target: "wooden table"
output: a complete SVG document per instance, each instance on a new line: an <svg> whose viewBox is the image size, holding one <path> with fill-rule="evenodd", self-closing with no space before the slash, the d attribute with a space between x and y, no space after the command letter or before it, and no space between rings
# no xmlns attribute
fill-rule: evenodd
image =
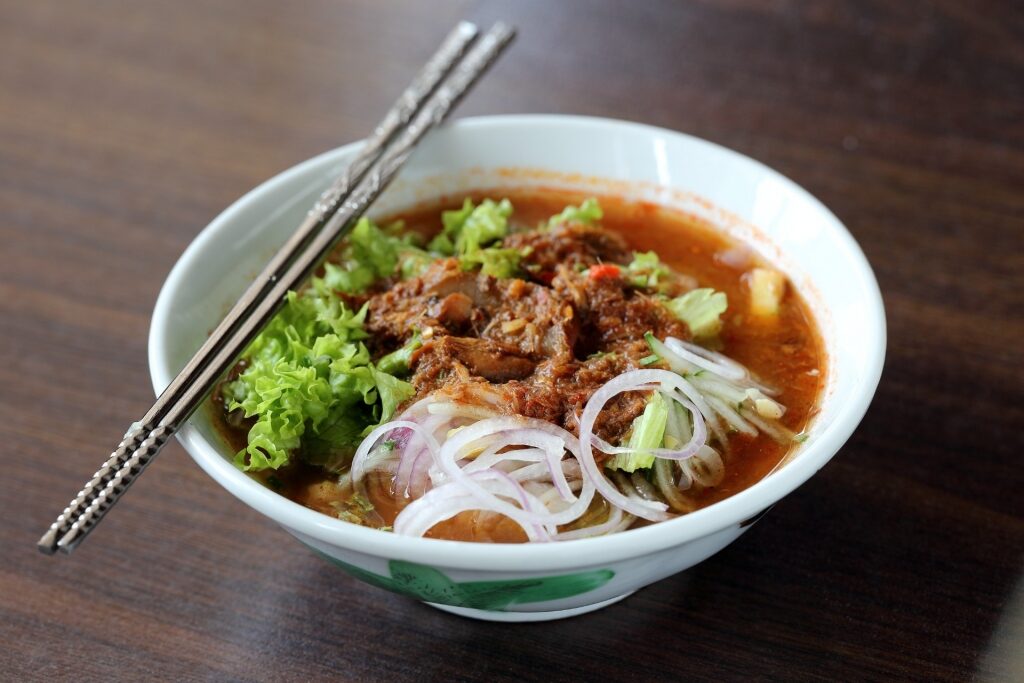
<svg viewBox="0 0 1024 683"><path fill-rule="evenodd" d="M661 2L487 3L453 2L9 2L0 7L0 538L0 680L385 680L928 679L1024 679L1024 479L1021 474L1024 383L1024 14L1010 2ZM885 297L890 328L888 361L875 401L859 430L835 460L734 545L705 563L601 612L563 622L514 626L467 621L356 582L300 548L269 521L222 491L173 444L74 557L43 557L33 547L38 536L151 399L145 352L149 315L163 277L200 228L243 192L281 169L366 132L449 27L461 16L483 23L504 16L519 25L522 39L461 109L461 113L562 112L632 119L693 133L760 159L807 187L845 221L872 261Z"/></svg>

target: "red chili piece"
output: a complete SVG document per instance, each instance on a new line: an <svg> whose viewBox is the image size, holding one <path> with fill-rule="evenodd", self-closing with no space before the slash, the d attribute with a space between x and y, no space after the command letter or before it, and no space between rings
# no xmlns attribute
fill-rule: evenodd
<svg viewBox="0 0 1024 683"><path fill-rule="evenodd" d="M595 280L616 278L620 277L621 270L618 266L611 264L600 264L589 267L588 274L589 278Z"/></svg>

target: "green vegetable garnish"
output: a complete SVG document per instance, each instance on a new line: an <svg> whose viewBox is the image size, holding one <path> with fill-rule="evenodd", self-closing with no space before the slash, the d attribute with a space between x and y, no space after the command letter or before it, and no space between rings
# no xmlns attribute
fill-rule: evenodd
<svg viewBox="0 0 1024 683"><path fill-rule="evenodd" d="M410 360L413 353L422 346L422 336L419 330L415 330L411 339L398 349L384 356L378 360L377 365L378 370L392 375L401 376L406 375L410 369Z"/></svg>
<svg viewBox="0 0 1024 683"><path fill-rule="evenodd" d="M390 237L366 218L362 218L356 224L349 236L339 264L329 263L325 265L325 281L330 288L347 293L357 293L366 289L378 278L392 275L395 271L397 264L396 238Z"/></svg>
<svg viewBox="0 0 1024 683"><path fill-rule="evenodd" d="M286 304L244 353L248 366L238 379L225 385L223 392L229 410L242 409L246 417L258 418L248 434L248 446L236 455L235 464L246 471L277 469L289 461L291 453L302 447L302 457L324 465L351 455L363 436L376 425L390 419L396 406L414 393L409 384L373 367L363 340L368 336L363 327L367 308L351 312L323 279L314 278L302 295L290 291Z"/></svg>
<svg viewBox="0 0 1024 683"><path fill-rule="evenodd" d="M467 197L461 209L442 212L443 231L430 242L430 250L444 256L457 256L464 270L471 270L479 267L482 273L499 278L508 278L517 274L521 255L517 250L501 248L499 243L508 233L508 219L514 209L507 198L497 202L486 198L480 205L476 205Z"/></svg>
<svg viewBox="0 0 1024 683"><path fill-rule="evenodd" d="M687 324L694 338L705 338L713 336L721 330L722 325L721 316L727 308L728 302L725 294L709 288L702 288L693 290L679 297L670 300L664 303L674 315Z"/></svg>
<svg viewBox="0 0 1024 683"><path fill-rule="evenodd" d="M391 226L386 232L364 217L358 221L346 241L339 263L325 263L325 281L331 289L351 294L362 292L378 279L392 276L398 273L405 279L419 275L433 260L430 254L414 245L415 235L399 236L395 234L395 226Z"/></svg>
<svg viewBox="0 0 1024 683"><path fill-rule="evenodd" d="M480 264L480 273L497 278L510 278L516 276L519 271L519 265L522 255L518 250L495 247L491 247L468 254L460 259L461 264L464 269L470 269Z"/></svg>
<svg viewBox="0 0 1024 683"><path fill-rule="evenodd" d="M611 469L633 472L637 469L649 468L654 464L655 455L647 450L660 447L663 443L668 417L669 407L660 393L655 392L649 400L642 414L634 420L627 446L635 451L631 453L619 453L606 466Z"/></svg>
<svg viewBox="0 0 1024 683"><path fill-rule="evenodd" d="M345 501L332 504L336 512L336 518L358 525L368 525L368 517L374 513L375 508L371 501L365 497L362 493L356 492Z"/></svg>
<svg viewBox="0 0 1024 683"><path fill-rule="evenodd" d="M580 206L568 206L560 213L550 218L548 222L548 227L553 227L561 224L572 223L581 223L587 225L591 225L603 218L603 211L595 198L588 198L582 202Z"/></svg>
<svg viewBox="0 0 1024 683"><path fill-rule="evenodd" d="M443 231L429 244L430 250L446 256L455 255L464 256L506 236L507 232L507 220L514 208L506 198L497 203L490 199L485 199L478 207L471 199L466 198L461 209L442 212Z"/></svg>
<svg viewBox="0 0 1024 683"><path fill-rule="evenodd" d="M410 245L406 245L398 252L399 266L399 271L400 277L404 280L419 276L434 262L435 256L426 251Z"/></svg>
<svg viewBox="0 0 1024 683"><path fill-rule="evenodd" d="M633 261L626 267L626 279L633 286L639 288L649 288L654 289L658 288L660 280L664 277L671 274L671 270L662 263L654 251L633 253Z"/></svg>

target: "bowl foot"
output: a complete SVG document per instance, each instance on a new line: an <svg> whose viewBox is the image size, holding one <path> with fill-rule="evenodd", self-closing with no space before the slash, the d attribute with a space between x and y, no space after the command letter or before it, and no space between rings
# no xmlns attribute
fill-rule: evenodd
<svg viewBox="0 0 1024 683"><path fill-rule="evenodd" d="M567 618L592 612L611 605L631 595L636 591L631 591L604 601L569 609L546 611L492 611L460 607L429 602L425 603L437 609L468 618L501 622L528 622L547 621Z"/></svg>

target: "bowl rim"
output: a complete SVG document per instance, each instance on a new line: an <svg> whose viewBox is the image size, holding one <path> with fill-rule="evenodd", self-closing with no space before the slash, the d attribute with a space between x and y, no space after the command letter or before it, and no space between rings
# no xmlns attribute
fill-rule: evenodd
<svg viewBox="0 0 1024 683"><path fill-rule="evenodd" d="M868 294L869 324L860 343L868 345L869 353L858 393L839 409L832 421L788 464L748 488L706 508L670 520L613 535L552 543L498 544L407 537L355 525L306 508L266 488L236 468L188 422L177 436L194 461L214 480L245 503L292 531L326 544L375 556L454 568L496 571L555 570L606 564L648 554L686 543L757 517L802 484L829 461L850 436L866 412L880 379L886 348L886 320L879 286L865 255L844 224L816 198L793 181L756 160L712 142L683 133L639 123L606 118L547 114L517 114L463 118L443 128L444 134L457 135L460 130L478 129L570 127L599 129L618 128L645 135L672 137L743 164L751 164L788 188L827 219L828 227ZM148 355L153 386L158 394L170 381L173 371L166 351L172 298L183 284L192 263L218 232L227 228L248 203L321 165L336 163L356 150L359 141L327 151L285 170L247 192L213 219L187 247L163 283L153 312L148 343Z"/></svg>

